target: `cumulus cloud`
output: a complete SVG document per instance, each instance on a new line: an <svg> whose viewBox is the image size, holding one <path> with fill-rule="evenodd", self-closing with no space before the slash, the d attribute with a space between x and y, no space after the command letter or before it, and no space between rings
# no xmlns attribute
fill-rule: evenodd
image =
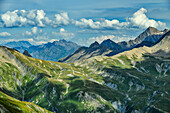
<svg viewBox="0 0 170 113"><path fill-rule="evenodd" d="M5 27L22 26L26 24L27 20L26 18L21 15L18 14L21 13L17 10L16 10L12 12L9 11L2 15L1 18L4 23L4 25Z"/></svg>
<svg viewBox="0 0 170 113"><path fill-rule="evenodd" d="M1 32L0 35L2 37L6 37L11 36L11 34L7 32Z"/></svg>
<svg viewBox="0 0 170 113"><path fill-rule="evenodd" d="M34 27L31 29L33 34L37 34L38 28L36 27Z"/></svg>
<svg viewBox="0 0 170 113"><path fill-rule="evenodd" d="M137 27L139 27L146 28L150 26L155 27L163 27L163 28L167 25L165 23L158 21L152 20L154 19L149 19L146 15L145 13L147 13L147 10L143 8L141 8L141 9L134 13L132 17L130 18L129 19L132 24Z"/></svg>
<svg viewBox="0 0 170 113"><path fill-rule="evenodd" d="M37 17L36 15L37 26L44 27L45 26L43 22L42 23L42 19L44 19L46 14L45 13L43 10L37 10Z"/></svg>
<svg viewBox="0 0 170 113"><path fill-rule="evenodd" d="M42 35L42 31L43 33L42 29L38 29L38 27L33 27L33 29L32 27L30 31L25 31L21 34L24 36L28 37L32 36L30 37L35 36L33 37L40 35Z"/></svg>
<svg viewBox="0 0 170 113"><path fill-rule="evenodd" d="M115 19L112 20L102 19L96 21L91 19L87 19L83 18L78 21L77 20L73 20L72 23L77 26L83 28L100 29L116 29L133 28L146 28L150 26L159 28L163 28L167 25L165 23L158 21L156 21L152 19L150 19L146 16L147 10L143 8L140 9L136 12L134 13L132 17L128 18L125 22L120 22L119 20Z"/></svg>
<svg viewBox="0 0 170 113"><path fill-rule="evenodd" d="M166 24L160 21L157 21L153 19L148 18L146 14L147 12L147 10L143 8L141 8L130 17L125 20L127 21L121 22L117 19L110 20L106 19L102 19L96 20L83 18L79 20L76 20L70 19L67 12L64 12L57 14L54 15L54 18L50 19L52 18L47 17L46 13L42 10L29 10L31 11L21 10L9 11L5 13L0 16L0 27L14 27L31 26L42 27L49 26L56 27L69 25L70 23L74 25L82 28L99 29L117 29L136 28L146 28L150 26L159 28L163 28L166 27Z"/></svg>
<svg viewBox="0 0 170 113"><path fill-rule="evenodd" d="M0 27L16 27L31 26L44 27L48 25L51 26L56 27L64 25L68 25L69 23L69 18L67 13L65 12L57 14L55 14L53 19L49 19L46 15L46 13L42 10L32 10L28 11L24 10L15 10L13 11L9 11L1 15L0 18L2 22L0 23Z"/></svg>
<svg viewBox="0 0 170 113"><path fill-rule="evenodd" d="M81 21L76 21L74 20L72 21L74 25L75 24L77 26L84 28L100 29L108 28L109 29L119 29L123 27L125 27L130 23L128 22L118 22L120 21L115 19L113 20L101 19L97 21L91 20L93 19L87 19L83 18L81 19L79 20Z"/></svg>
<svg viewBox="0 0 170 113"><path fill-rule="evenodd" d="M68 25L70 20L69 21L68 13L66 12L62 12L64 13L57 14L56 13L55 18L52 24L53 24L53 27L57 27L63 25Z"/></svg>

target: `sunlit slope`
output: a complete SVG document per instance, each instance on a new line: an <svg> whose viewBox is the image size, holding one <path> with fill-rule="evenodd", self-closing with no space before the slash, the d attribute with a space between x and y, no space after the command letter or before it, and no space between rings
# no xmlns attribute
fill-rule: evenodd
<svg viewBox="0 0 170 113"><path fill-rule="evenodd" d="M156 46L150 47L146 47L146 46L138 48L135 48L129 51L126 51L116 55L111 58L117 58L118 56L125 55L129 58L133 57L133 55L138 56L136 57L141 58L143 54L151 54L155 56L170 57L170 31L168 32L162 36L155 45Z"/></svg>
<svg viewBox="0 0 170 113"><path fill-rule="evenodd" d="M124 112L127 111L127 107L128 108L130 113L132 109L132 111L147 112L170 112L169 105L170 107L170 100L169 96L170 90L170 82L169 84L170 78L170 56L169 54L170 40L169 31L156 45L150 48L148 47L144 47L132 49L132 50L121 53L112 57L100 56L94 57L87 60L76 62L76 65L80 65L81 67L85 67L89 70L93 71L94 72L100 76L102 76L102 80L104 81L104 84L118 92L120 92L125 95L124 100L125 101L119 101L114 104L118 105L121 109L126 109Z"/></svg>
<svg viewBox="0 0 170 113"><path fill-rule="evenodd" d="M32 102L44 108L54 112L67 113L72 112L72 113L105 112L119 112L123 113L128 112L149 112L153 113L158 112L169 112L170 100L169 96L170 90L170 68L169 45L169 34L163 37L156 45L150 48L146 47L136 48L132 50L121 53L112 57L99 56L88 59L86 59L70 64L46 61L28 57L14 50L4 47L0 47L0 91L19 100Z"/></svg>
<svg viewBox="0 0 170 113"><path fill-rule="evenodd" d="M3 112L6 113L50 113L52 112L48 111L47 110L40 107L35 104L28 102L23 102L13 98L5 94L0 91L0 112L3 113Z"/></svg>
<svg viewBox="0 0 170 113"><path fill-rule="evenodd" d="M118 94L121 98L121 94L119 92L115 92L108 87L102 84L102 78L98 76L94 73L78 66L74 66L73 64L66 64L55 62L51 62L32 58L24 55L14 50L4 47L0 47L0 52L2 53L0 56L0 75L1 73L0 82L0 90L5 93L19 100L32 102L38 105L51 111L53 111L65 113L70 111L75 112L80 112L103 111L103 112L107 110L111 112L116 111L109 100L116 100Z"/></svg>
<svg viewBox="0 0 170 113"><path fill-rule="evenodd" d="M168 58L156 57L149 55L143 55L139 60L135 55L130 59L126 56L120 56L116 58L102 57L94 59L89 60L80 64L83 67L87 67L89 71L90 70L93 71L97 74L102 77L103 83L104 84L113 89L117 92L119 92L124 95L123 100L124 101L118 101L114 103L121 108L120 112L122 109L126 109L125 112L128 109L133 111L136 110L140 112L169 112L170 100L169 96L170 90L170 59Z"/></svg>

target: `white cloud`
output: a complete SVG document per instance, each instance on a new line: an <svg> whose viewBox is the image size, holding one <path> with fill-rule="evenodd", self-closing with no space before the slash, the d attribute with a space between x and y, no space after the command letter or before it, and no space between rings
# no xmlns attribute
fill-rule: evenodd
<svg viewBox="0 0 170 113"><path fill-rule="evenodd" d="M36 17L35 10L32 10L28 12L27 17L28 19L32 20Z"/></svg>
<svg viewBox="0 0 170 113"><path fill-rule="evenodd" d="M60 29L60 33L65 32L65 30L66 29L62 28Z"/></svg>
<svg viewBox="0 0 170 113"><path fill-rule="evenodd" d="M110 21L110 20L105 19L101 19L97 21L91 20L93 19L87 19L84 18L80 19L80 21L76 21L74 20L72 21L74 25L75 24L77 26L84 28L100 29L106 29L104 28L113 29L119 29L123 27L125 27L130 23L128 22L124 22L120 23L118 19L117 21L116 19Z"/></svg>
<svg viewBox="0 0 170 113"><path fill-rule="evenodd" d="M27 41L32 42L35 40L32 38L29 39L27 39Z"/></svg>
<svg viewBox="0 0 170 113"><path fill-rule="evenodd" d="M16 10L12 12L9 11L1 16L1 18L4 23L5 27L9 27L22 26L26 24L27 19L23 17L18 15L18 12L20 11Z"/></svg>
<svg viewBox="0 0 170 113"><path fill-rule="evenodd" d="M150 19L144 14L147 13L147 10L143 8L141 8L141 9L134 13L132 17L130 18L129 19L131 23L135 26L139 27L146 28L150 26L154 27L158 27L156 28L161 27L163 28L167 25L165 23L158 21L152 20L154 19Z"/></svg>
<svg viewBox="0 0 170 113"><path fill-rule="evenodd" d="M31 26L44 27L48 25L49 26L57 27L59 26L68 25L69 23L69 18L67 13L65 12L57 14L55 14L53 20L48 18L46 15L46 13L42 10L32 10L28 11L22 10L16 10L12 11L9 11L1 15L0 17L2 21L2 23L0 23L0 27L16 27Z"/></svg>
<svg viewBox="0 0 170 113"><path fill-rule="evenodd" d="M43 32L41 28L39 31L38 27L35 27L31 28L31 31L26 31L21 34L24 36L35 36L42 35Z"/></svg>
<svg viewBox="0 0 170 113"><path fill-rule="evenodd" d="M38 27L33 27L33 29L32 27L30 31L26 31L21 34L25 37L22 38L26 37L24 38L33 37L33 38L28 39L30 40L26 39L22 39L24 40L27 40L32 43L33 44L38 45L43 43L47 43L50 39L50 37L46 34L48 33L43 32L41 28L40 30Z"/></svg>
<svg viewBox="0 0 170 113"><path fill-rule="evenodd" d="M56 39L52 39L48 42L52 42L51 43L55 41L60 41Z"/></svg>
<svg viewBox="0 0 170 113"><path fill-rule="evenodd" d="M68 13L66 12L62 12L64 13L57 14L56 13L55 18L52 24L53 24L53 27L57 27L63 25L68 25L69 24L69 20Z"/></svg>
<svg viewBox="0 0 170 113"><path fill-rule="evenodd" d="M32 33L28 31L27 31L24 33L28 36L32 36Z"/></svg>
<svg viewBox="0 0 170 113"><path fill-rule="evenodd" d="M117 29L136 28L146 28L150 26L159 28L163 28L166 27L166 24L160 21L157 21L153 19L148 18L146 14L147 12L147 10L143 8L140 9L132 15L132 17L127 18L125 22L121 22L117 19L110 20L106 19L95 20L82 18L83 19L77 20L72 20L69 17L67 12L63 12L58 14L55 14L53 19L48 18L43 10L32 10L28 11L24 10L19 10L9 11L1 15L1 18L2 22L0 22L0 27L19 27L28 26L43 27L48 26L57 27L62 26L69 25L71 20L71 23L75 25L76 26L83 28L100 29Z"/></svg>
<svg viewBox="0 0 170 113"><path fill-rule="evenodd" d="M72 20L72 23L77 26L83 28L100 29L117 29L132 28L136 27L141 28L146 28L150 26L159 28L163 28L167 25L165 23L158 21L152 20L154 19L150 19L144 14L148 11L146 9L142 8L138 10L138 11L134 13L132 17L127 19L126 22L120 22L120 21L116 19L110 20L105 19L101 19L97 21L91 19L87 19L83 18L78 21L74 20Z"/></svg>
<svg viewBox="0 0 170 113"><path fill-rule="evenodd" d="M7 32L1 32L0 35L2 37L6 37L11 36L11 34Z"/></svg>
<svg viewBox="0 0 170 113"><path fill-rule="evenodd" d="M37 34L38 28L36 27L34 27L31 29L33 34Z"/></svg>
<svg viewBox="0 0 170 113"><path fill-rule="evenodd" d="M37 17L36 15L37 26L42 27L46 26L45 25L42 21L45 17L46 14L45 13L43 10L37 10Z"/></svg>

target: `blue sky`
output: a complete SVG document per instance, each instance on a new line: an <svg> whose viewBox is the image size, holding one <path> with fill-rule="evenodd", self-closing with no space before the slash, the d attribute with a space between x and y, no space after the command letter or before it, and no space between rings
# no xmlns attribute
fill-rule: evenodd
<svg viewBox="0 0 170 113"><path fill-rule="evenodd" d="M81 45L88 45L96 41L100 42L104 40L109 38L116 42L133 39L148 27L151 26L158 28L159 30L163 30L165 28L170 28L170 0L0 0L0 44L5 43L10 41L14 41L25 40L29 41L33 44L40 44L52 41L63 39L69 40L77 43Z"/></svg>

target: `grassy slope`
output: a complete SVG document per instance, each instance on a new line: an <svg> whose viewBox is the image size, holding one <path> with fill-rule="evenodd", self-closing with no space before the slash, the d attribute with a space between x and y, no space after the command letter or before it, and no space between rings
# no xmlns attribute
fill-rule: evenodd
<svg viewBox="0 0 170 113"><path fill-rule="evenodd" d="M127 95L129 96L124 97L124 102L128 99L128 103L123 103L128 107L126 108L132 109L132 108L140 111L141 112L149 110L149 106L151 107L150 111L155 111L153 110L157 109L157 111L166 111L166 112L170 111L169 107L167 106L170 106L170 97L169 99L168 95L170 92L170 87L169 89L170 83L168 82L170 79L170 72L169 67L170 63L169 58L155 57L147 55L143 55L143 57L141 57L141 55L139 60L138 57L135 53L133 57L129 58L125 55L121 55L121 56L115 58L105 57L97 57L89 60L87 64L85 63L86 61L82 63L82 66L89 67L87 68L92 69L101 75L106 84L116 84L117 86L116 88L122 93Z"/></svg>
<svg viewBox="0 0 170 113"><path fill-rule="evenodd" d="M34 113L32 112L36 113L34 112L39 113L51 113L51 112L38 106L35 104L28 102L26 102L20 101L9 96L5 94L0 91L0 112L8 112L15 113L13 112L18 113Z"/></svg>
<svg viewBox="0 0 170 113"><path fill-rule="evenodd" d="M9 58L9 56L0 56L4 59L0 63L0 72L2 76L0 77L1 88L0 90L5 93L20 100L29 101L34 103L38 105L51 111L57 111L65 113L69 111L76 112L84 112L96 110L103 111L100 108L101 104L103 106L103 110L115 111L110 102L105 101L105 96L101 97L100 95L108 95L100 92L99 85L92 81L88 80L88 77L95 79L96 77L99 82L101 82L101 78L89 71L84 68L79 67L72 64L66 64L55 62L46 61L24 56L18 52L5 48L10 53L16 57L18 66L13 60L15 58ZM92 96L92 100L88 100L88 98L79 99L77 95L81 92L90 96L93 95L98 95L94 99ZM109 91L110 89L107 87L100 85L101 88ZM95 103L90 105L86 103L91 103L95 99ZM114 99L114 93L111 94L112 99ZM22 73L21 69L24 70Z"/></svg>
<svg viewBox="0 0 170 113"><path fill-rule="evenodd" d="M2 60L0 62L0 75L1 73L0 81L1 91L17 99L32 102L38 105L51 111L58 111L62 113L66 113L70 111L82 113L87 112L98 112L96 111L105 112L122 112L124 105L127 112L131 112L133 110L137 110L141 112L146 111L148 106L153 106L148 110L152 111L154 110L159 111L163 110L168 112L169 110L168 106L170 101L168 97L168 93L170 93L169 84L168 80L169 80L170 71L165 72L169 63L163 59L158 59L154 57L150 56L146 56L139 60L137 55L132 55L131 59L124 55L114 58L105 57L100 59L101 60L95 59L91 60L86 64L76 66L73 64L67 64L55 62L46 61L27 57L17 52L9 49L5 49L10 53L15 57L16 57L17 63L14 63L13 58L8 56L9 55L0 56ZM163 70L160 73L156 68L156 64L159 69ZM122 103L116 106L116 107L111 104L116 103ZM109 86L114 86L113 84L118 85L113 88Z"/></svg>

